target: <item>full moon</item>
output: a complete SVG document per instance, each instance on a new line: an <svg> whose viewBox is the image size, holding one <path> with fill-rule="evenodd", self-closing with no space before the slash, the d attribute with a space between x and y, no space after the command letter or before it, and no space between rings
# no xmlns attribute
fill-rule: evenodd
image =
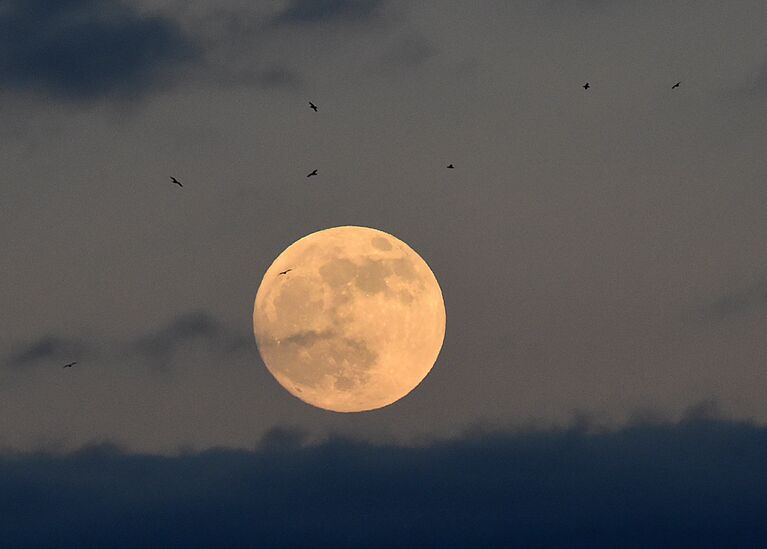
<svg viewBox="0 0 767 549"><path fill-rule="evenodd" d="M335 412L358 412L376 409L391 404L411 392L427 375L435 363L444 339L446 320L444 303L440 286L426 262L409 246L392 235L372 228L345 226L318 231L298 240L281 253L266 272L256 295L253 316L254 331L259 351L268 370L287 391L308 404Z"/></svg>

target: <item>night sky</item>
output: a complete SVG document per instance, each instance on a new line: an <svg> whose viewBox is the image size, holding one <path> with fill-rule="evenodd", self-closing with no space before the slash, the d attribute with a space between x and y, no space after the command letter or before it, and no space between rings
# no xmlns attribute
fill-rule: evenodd
<svg viewBox="0 0 767 549"><path fill-rule="evenodd" d="M460 2L456 0L0 0L0 547L484 546L495 547L758 547L767 536L767 252L767 2L754 0L565 0ZM285 247L311 232L340 225L364 225L392 233L422 255L441 285L447 313L446 341L434 369L412 393L389 407L361 414L337 414L308 406L283 390L263 366L252 332L253 301L263 274Z"/></svg>

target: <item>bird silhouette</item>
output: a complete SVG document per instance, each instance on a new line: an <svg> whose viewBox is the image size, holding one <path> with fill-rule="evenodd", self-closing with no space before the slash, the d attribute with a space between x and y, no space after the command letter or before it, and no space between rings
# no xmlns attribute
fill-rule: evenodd
<svg viewBox="0 0 767 549"><path fill-rule="evenodd" d="M682 81L678 82L672 86L672 89L675 89L680 87L681 82Z"/></svg>
<svg viewBox="0 0 767 549"><path fill-rule="evenodd" d="M590 83L588 82L586 82L583 86L584 89L586 90L590 89Z"/></svg>
<svg viewBox="0 0 767 549"><path fill-rule="evenodd" d="M77 364L77 362L72 362L63 366L64 369L73 367L73 366Z"/></svg>
<svg viewBox="0 0 767 549"><path fill-rule="evenodd" d="M183 187L182 183L174 177L171 176L170 178L172 182L172 183L176 184L180 187Z"/></svg>
<svg viewBox="0 0 767 549"><path fill-rule="evenodd" d="M452 163L448 165L447 168L450 169L454 169L454 165Z"/></svg>
<svg viewBox="0 0 767 549"><path fill-rule="evenodd" d="M289 272L293 270L294 269L290 268L284 271L280 272L279 271L279 275L285 275Z"/></svg>
<svg viewBox="0 0 767 549"><path fill-rule="evenodd" d="M309 104L310 108L314 111L317 112L318 110L317 106L310 101Z"/></svg>
<svg viewBox="0 0 767 549"><path fill-rule="evenodd" d="M310 177L318 175L318 170L316 169L314 170L306 176L307 178Z"/></svg>

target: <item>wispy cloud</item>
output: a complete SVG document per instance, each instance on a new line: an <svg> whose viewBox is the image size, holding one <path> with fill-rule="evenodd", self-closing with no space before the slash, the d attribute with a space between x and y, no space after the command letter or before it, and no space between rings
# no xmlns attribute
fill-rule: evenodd
<svg viewBox="0 0 767 549"><path fill-rule="evenodd" d="M19 368L69 360L78 361L94 355L94 349L98 349L98 354L102 359L115 360L138 358L154 366L168 366L179 351L202 342L206 351L223 355L254 347L255 344L251 335L240 333L228 328L212 315L203 311L192 311L178 316L159 328L148 332L128 342L88 341L66 338L54 335L47 335L20 345L9 353L4 361L6 367L14 367Z"/></svg>
<svg viewBox="0 0 767 549"><path fill-rule="evenodd" d="M246 86L254 88L268 89L296 90L302 88L302 77L298 72L287 67L278 65L260 68L239 67L223 63L217 65L209 64L205 76L201 76L202 81L220 86Z"/></svg>
<svg viewBox="0 0 767 549"><path fill-rule="evenodd" d="M177 351L196 342L204 342L210 351L221 352L229 352L237 350L243 347L245 338L224 328L219 321L210 314L203 311L194 311L178 316L165 325L136 339L130 346L132 350L144 359L160 365L167 365Z"/></svg>
<svg viewBox="0 0 767 549"><path fill-rule="evenodd" d="M433 44L423 36L419 34L410 34L401 39L381 57L380 62L384 68L412 68L420 66L436 54L436 50Z"/></svg>
<svg viewBox="0 0 767 549"><path fill-rule="evenodd" d="M188 72L190 79L222 86L248 86L265 89L281 89L289 91L300 89L304 85L307 55L291 53L290 43L316 29L323 29L322 33L313 35L304 47L321 49L330 36L324 33L328 25L332 25L333 32L369 28L373 25L386 24L398 19L400 11L388 0L289 0L273 10L256 9L251 5L230 5L210 7L188 18L186 26L198 40L204 55L196 70ZM411 40L405 43L383 62L389 65L415 63L426 53L425 43L415 43Z"/></svg>
<svg viewBox="0 0 767 549"><path fill-rule="evenodd" d="M723 320L767 307L767 278L761 278L744 287L725 293L708 303L703 305L697 309L696 314L699 318L713 320Z"/></svg>
<svg viewBox="0 0 767 549"><path fill-rule="evenodd" d="M47 335L35 340L21 345L5 359L6 366L19 368L36 366L44 363L71 360L77 360L88 350L83 342L77 340L60 338L52 335Z"/></svg>
<svg viewBox="0 0 767 549"><path fill-rule="evenodd" d="M305 25L329 22L365 22L373 20L381 16L386 0L290 0L284 9L276 14L272 21L279 25Z"/></svg>

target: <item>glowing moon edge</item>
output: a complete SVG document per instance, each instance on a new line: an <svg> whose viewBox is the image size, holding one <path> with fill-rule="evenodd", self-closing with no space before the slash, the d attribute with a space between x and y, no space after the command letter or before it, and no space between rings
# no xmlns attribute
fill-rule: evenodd
<svg viewBox="0 0 767 549"><path fill-rule="evenodd" d="M410 393L431 371L444 344L446 316L443 294L435 276L424 259L404 242L383 231L361 226L342 226L317 231L301 238L286 248L267 269L256 294L253 313L253 328L260 355L269 372L292 395L313 406L336 412L363 412L388 406Z"/></svg>

